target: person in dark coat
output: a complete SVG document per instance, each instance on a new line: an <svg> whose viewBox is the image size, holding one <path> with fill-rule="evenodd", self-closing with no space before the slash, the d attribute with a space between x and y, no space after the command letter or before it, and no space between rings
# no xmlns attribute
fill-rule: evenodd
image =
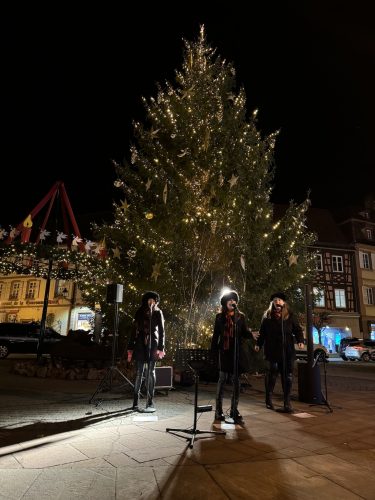
<svg viewBox="0 0 375 500"><path fill-rule="evenodd" d="M264 313L255 347L257 353L264 345L264 356L268 363L265 379L266 401L266 407L271 410L275 410L272 400L272 396L278 374L280 372L284 398L284 408L278 411L289 413L293 412L290 401L293 377L293 366L295 358L295 350L294 345L296 341L299 348L303 348L303 332L298 320L289 309L286 295L280 291L271 295L269 308Z"/></svg>
<svg viewBox="0 0 375 500"><path fill-rule="evenodd" d="M146 388L147 392L146 411L155 411L154 403L153 399L156 379L155 366L156 361L163 358L165 354L164 350L165 342L164 317L162 312L158 305L160 298L158 292L148 291L142 297L142 302L141 307L137 310L134 318L132 331L127 348L128 352L128 361L136 360L136 376L134 388L134 393L133 410L137 411L139 408L139 399L143 376L145 372Z"/></svg>
<svg viewBox="0 0 375 500"><path fill-rule="evenodd" d="M216 400L215 419L223 421L225 418L222 405L223 401L224 386L229 375L232 379L233 387L231 401L230 418L226 421L237 423L243 423L243 419L238 410L240 387L239 375L245 372L246 368L243 361L246 357L244 351L244 344L241 339L251 338L251 332L247 327L244 314L238 310L239 294L235 291L230 291L221 297L221 301L222 311L216 315L213 335L211 345L211 352L218 352L219 370L219 379L217 385Z"/></svg>

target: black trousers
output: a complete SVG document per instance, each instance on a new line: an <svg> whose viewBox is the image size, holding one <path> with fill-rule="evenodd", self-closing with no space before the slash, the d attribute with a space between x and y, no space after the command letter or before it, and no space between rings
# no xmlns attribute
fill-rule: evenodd
<svg viewBox="0 0 375 500"><path fill-rule="evenodd" d="M236 377L235 375L224 371L219 371L219 379L217 384L216 401L216 408L222 410L222 405L224 389L225 384L229 375L232 381L233 386L231 402L231 410L237 410L239 401L240 387L240 383L239 376Z"/></svg>
<svg viewBox="0 0 375 500"><path fill-rule="evenodd" d="M156 376L155 365L156 361L154 360L149 361L151 362L137 361L137 370L134 388L134 397L138 400L144 374L145 378L146 390L147 391L148 399L147 403L153 400L155 386ZM151 371L148 375L148 368ZM147 388L147 386L147 379L149 384Z"/></svg>
<svg viewBox="0 0 375 500"><path fill-rule="evenodd" d="M279 373L280 373L285 402L289 402L292 385L293 375L293 359L288 357L285 361L285 370L283 361L268 361L268 367L265 379L266 389L266 398L268 398L273 392L277 377Z"/></svg>

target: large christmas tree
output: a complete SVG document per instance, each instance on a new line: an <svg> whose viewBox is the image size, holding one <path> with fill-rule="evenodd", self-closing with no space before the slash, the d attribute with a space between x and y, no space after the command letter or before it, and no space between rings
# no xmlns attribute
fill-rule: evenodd
<svg viewBox="0 0 375 500"><path fill-rule="evenodd" d="M263 137L257 128L256 111L249 118L246 113L246 96L243 88L237 89L234 67L222 60L208 44L202 27L198 41L186 42L182 69L176 72L176 82L158 86L157 97L144 101L147 117L144 124L134 123L134 143L130 148L129 162L115 165L118 176L115 184L122 192L121 201L115 208L115 221L97 229L112 251L112 279L124 284L127 312L133 313L142 293L153 288L161 294L163 310L168 320L168 338L173 345L204 347L211 337L213 320L223 287L235 288L240 294L240 307L245 313L252 328L259 327L262 312L267 306L270 294L276 290L296 291L308 276L312 256L307 249L314 237L304 226L308 200L298 206L291 203L284 217L278 221L274 220L270 199L273 178L275 133Z"/></svg>

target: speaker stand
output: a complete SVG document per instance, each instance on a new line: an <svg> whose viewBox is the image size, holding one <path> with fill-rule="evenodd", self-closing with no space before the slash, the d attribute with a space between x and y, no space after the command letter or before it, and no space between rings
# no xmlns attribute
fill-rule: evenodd
<svg viewBox="0 0 375 500"><path fill-rule="evenodd" d="M180 432L185 433L191 435L191 437L185 437L186 440L189 441L189 448L193 448L194 443L195 439L198 434L209 434L224 435L227 433L224 431L198 430L197 427L197 414L203 412L212 411L212 405L204 405L198 406L198 388L199 378L198 371L193 369L190 365L188 365L194 374L195 386L194 409L194 417L193 428L180 429L174 428L166 428L166 432L172 432L170 433Z"/></svg>
<svg viewBox="0 0 375 500"><path fill-rule="evenodd" d="M99 392L104 390L111 391L113 386L113 381L115 373L119 375L134 389L134 384L117 368L115 360L116 358L116 342L118 331L118 301L115 303L114 326L112 345L112 351L111 366L107 370L104 376L100 382L96 390L90 398L89 403L90 404L94 401L95 397Z"/></svg>

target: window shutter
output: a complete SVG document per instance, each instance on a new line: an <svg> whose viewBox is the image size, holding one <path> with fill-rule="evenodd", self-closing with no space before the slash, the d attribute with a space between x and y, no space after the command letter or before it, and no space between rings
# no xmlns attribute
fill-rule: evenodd
<svg viewBox="0 0 375 500"><path fill-rule="evenodd" d="M371 261L372 265L371 266L372 270L375 270L375 253L371 253Z"/></svg>

